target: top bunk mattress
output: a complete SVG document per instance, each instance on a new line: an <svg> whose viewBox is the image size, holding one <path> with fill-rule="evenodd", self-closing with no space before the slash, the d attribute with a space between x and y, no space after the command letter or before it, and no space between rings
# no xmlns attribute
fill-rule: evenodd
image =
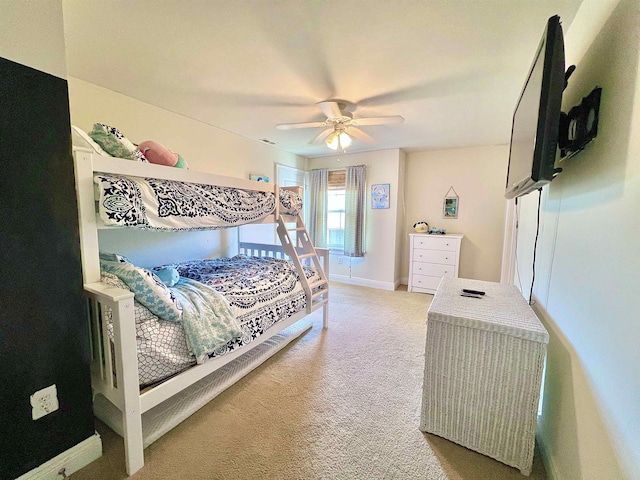
<svg viewBox="0 0 640 480"><path fill-rule="evenodd" d="M98 173L94 175L99 217L104 225L112 226L171 231L213 229L233 227L261 221L275 210L275 195L271 192L246 190L244 189L160 179ZM296 215L302 210L302 199L294 192L279 188L280 213Z"/></svg>

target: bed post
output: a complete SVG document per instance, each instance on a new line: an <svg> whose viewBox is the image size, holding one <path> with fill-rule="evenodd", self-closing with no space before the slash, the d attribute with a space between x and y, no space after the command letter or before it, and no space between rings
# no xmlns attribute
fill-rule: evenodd
<svg viewBox="0 0 640 480"><path fill-rule="evenodd" d="M116 377L119 383L118 388L121 397L123 432L125 450L126 468L127 474L132 475L144 466L144 453L139 386L137 350L135 322L119 321L133 318L134 302L132 297L117 303L117 312L114 311L114 341L116 365Z"/></svg>
<svg viewBox="0 0 640 480"><path fill-rule="evenodd" d="M322 258L322 268L324 272L325 276L328 282L329 276L330 260L329 253L330 253L329 249L316 247L316 251ZM323 329L327 329L329 324L328 312L329 304L328 302L323 305Z"/></svg>
<svg viewBox="0 0 640 480"><path fill-rule="evenodd" d="M100 281L99 251L95 207L92 156L79 148L74 147L74 166L79 216L79 223L83 279L83 283L86 284Z"/></svg>

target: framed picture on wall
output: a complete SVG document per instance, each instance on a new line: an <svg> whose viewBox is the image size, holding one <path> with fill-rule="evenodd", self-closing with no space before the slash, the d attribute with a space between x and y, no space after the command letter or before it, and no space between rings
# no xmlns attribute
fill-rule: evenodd
<svg viewBox="0 0 640 480"><path fill-rule="evenodd" d="M263 182L268 183L269 181L269 177L265 175L253 174L249 174L249 179L255 181Z"/></svg>
<svg viewBox="0 0 640 480"><path fill-rule="evenodd" d="M371 209L386 209L390 208L390 199L389 194L390 188L390 184L376 184L372 186L372 190Z"/></svg>
<svg viewBox="0 0 640 480"><path fill-rule="evenodd" d="M456 196L448 196L444 198L443 205L443 218L448 219L454 219L458 217L458 208L459 198Z"/></svg>
<svg viewBox="0 0 640 480"><path fill-rule="evenodd" d="M454 219L458 218L459 197L452 185L444 196L443 203L443 219Z"/></svg>

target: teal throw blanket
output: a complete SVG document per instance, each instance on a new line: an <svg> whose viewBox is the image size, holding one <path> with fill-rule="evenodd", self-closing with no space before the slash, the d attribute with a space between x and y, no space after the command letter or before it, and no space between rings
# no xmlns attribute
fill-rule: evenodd
<svg viewBox="0 0 640 480"><path fill-rule="evenodd" d="M198 363L203 363L209 358L209 354L236 338L242 336L243 332L226 299L211 287L197 281L181 277L178 283L169 288L182 305L182 321L189 347L195 356Z"/></svg>

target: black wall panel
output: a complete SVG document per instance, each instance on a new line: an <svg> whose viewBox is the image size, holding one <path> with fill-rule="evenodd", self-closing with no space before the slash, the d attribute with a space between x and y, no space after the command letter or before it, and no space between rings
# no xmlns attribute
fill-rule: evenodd
<svg viewBox="0 0 640 480"><path fill-rule="evenodd" d="M42 464L94 434L89 369L89 335L83 298L78 220L70 136L70 124L67 81L0 57L0 416L0 478L14 478ZM59 410L34 421L31 416L30 394L56 383L60 406Z"/></svg>

